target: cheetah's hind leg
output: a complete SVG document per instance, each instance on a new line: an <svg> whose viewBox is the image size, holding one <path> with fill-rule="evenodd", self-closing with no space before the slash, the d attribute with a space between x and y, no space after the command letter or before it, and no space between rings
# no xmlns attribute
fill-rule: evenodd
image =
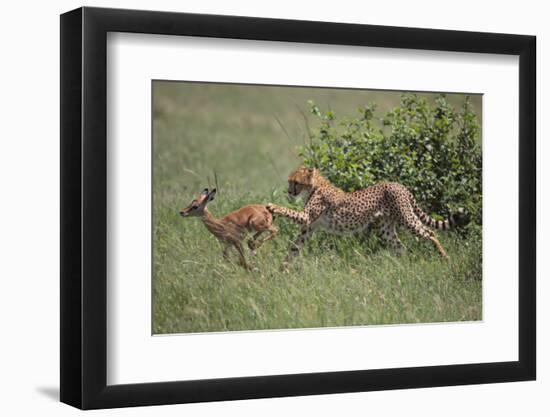
<svg viewBox="0 0 550 417"><path fill-rule="evenodd" d="M406 218L403 224L416 235L432 242L435 247L440 254L443 258L448 259L448 256L446 252L435 235L433 231L424 225L422 223L419 218L416 215Z"/></svg>
<svg viewBox="0 0 550 417"><path fill-rule="evenodd" d="M399 220L402 225L406 227L417 236L431 241L442 257L448 259L448 256L444 249L435 235L435 233L421 222L420 218L415 213L410 203L398 207L399 213Z"/></svg>

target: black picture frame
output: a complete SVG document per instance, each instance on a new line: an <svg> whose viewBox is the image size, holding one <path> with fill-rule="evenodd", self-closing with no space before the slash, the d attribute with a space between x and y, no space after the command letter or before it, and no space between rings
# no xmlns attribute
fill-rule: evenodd
<svg viewBox="0 0 550 417"><path fill-rule="evenodd" d="M532 36L334 23L162 12L94 8L84 7L61 15L61 304L60 312L61 328L61 401L81 409L89 409L291 396L533 380L536 376L536 114L536 38ZM519 56L519 293L519 361L471 364L248 377L107 386L107 310L107 179L106 42L108 32L120 32L328 44L500 54Z"/></svg>

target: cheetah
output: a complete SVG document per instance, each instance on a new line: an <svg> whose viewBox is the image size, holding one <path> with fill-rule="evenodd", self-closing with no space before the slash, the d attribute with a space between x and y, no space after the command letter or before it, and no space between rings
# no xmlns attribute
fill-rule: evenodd
<svg viewBox="0 0 550 417"><path fill-rule="evenodd" d="M382 240L399 253L405 249L396 232L396 225L400 224L421 238L431 241L442 257L448 258L447 254L434 233L430 228L448 230L467 221L462 208L443 221L433 219L419 207L411 192L403 185L393 182L380 183L355 192L345 192L323 177L317 169L300 166L288 177L288 194L290 199L294 199L303 193L305 200L304 211L297 211L272 204L266 206L269 211L275 215L284 216L302 226L300 234L292 243L290 251L283 264L283 269L287 268L292 259L298 255L300 250L316 229L320 228L330 233L339 234L366 232L371 225L376 227Z"/></svg>

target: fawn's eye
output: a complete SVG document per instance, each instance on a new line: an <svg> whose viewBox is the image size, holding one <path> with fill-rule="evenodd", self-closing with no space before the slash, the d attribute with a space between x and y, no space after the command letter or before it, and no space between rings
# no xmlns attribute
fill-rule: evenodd
<svg viewBox="0 0 550 417"><path fill-rule="evenodd" d="M198 205L194 205L193 204L192 209L197 209L198 207Z"/></svg>

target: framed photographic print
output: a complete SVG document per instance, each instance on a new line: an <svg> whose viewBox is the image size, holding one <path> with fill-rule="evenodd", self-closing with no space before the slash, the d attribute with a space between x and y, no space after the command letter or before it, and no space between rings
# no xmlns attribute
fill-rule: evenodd
<svg viewBox="0 0 550 417"><path fill-rule="evenodd" d="M86 409L532 380L536 376L535 257L535 38L530 36L114 9L82 8L61 15L61 402Z"/></svg>

